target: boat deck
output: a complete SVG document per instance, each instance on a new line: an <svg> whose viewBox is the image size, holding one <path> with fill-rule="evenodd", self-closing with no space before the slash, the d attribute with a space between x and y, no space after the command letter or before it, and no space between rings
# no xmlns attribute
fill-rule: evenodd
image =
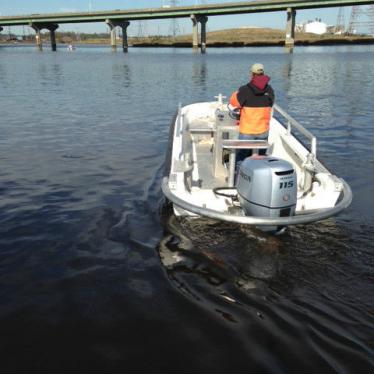
<svg viewBox="0 0 374 374"><path fill-rule="evenodd" d="M216 187L220 187L227 186L226 178L222 176L218 177L214 176L212 167L213 163L213 157L212 146L211 142L201 141L196 141L196 153L198 169L199 177L201 184L201 189L212 189Z"/></svg>

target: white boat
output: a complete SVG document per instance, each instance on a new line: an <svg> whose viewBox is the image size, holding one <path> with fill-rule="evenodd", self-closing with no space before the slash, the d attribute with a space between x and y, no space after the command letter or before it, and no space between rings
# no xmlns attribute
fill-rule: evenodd
<svg viewBox="0 0 374 374"><path fill-rule="evenodd" d="M174 214L178 216L203 217L249 225L254 225L266 231L279 231L290 225L303 224L326 219L337 214L349 206L352 200L352 193L348 183L331 173L317 158L317 140L312 134L277 105L274 105L269 134L268 141L251 141L238 139L238 126L221 94L215 102L196 103L179 108L170 128L170 141L162 187L163 193L173 204ZM239 171L235 167L236 149L252 149L253 155L242 162ZM266 156L258 156L258 149L266 149ZM301 134L307 140L309 147L299 140Z"/></svg>

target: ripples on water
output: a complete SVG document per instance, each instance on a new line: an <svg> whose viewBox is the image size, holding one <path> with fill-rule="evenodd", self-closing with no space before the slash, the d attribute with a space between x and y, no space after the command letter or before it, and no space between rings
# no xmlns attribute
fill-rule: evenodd
<svg viewBox="0 0 374 374"><path fill-rule="evenodd" d="M374 48L362 47L298 48L292 56L280 48L210 49L206 55L194 55L188 50L153 50L131 49L128 55L110 53L108 48L78 48L73 54L64 51L39 53L28 47L0 48L0 161L0 292L1 372L85 372L93 370L108 372L130 371L169 372L270 372L274 373L321 372L361 373L373 371L373 213L372 190L373 182L374 110L371 102L374 89ZM205 220L177 220L163 201L160 185L170 121L179 102L184 104L212 99L218 92L228 95L246 80L248 66L257 61L263 62L271 75L279 104L318 136L319 156L332 170L346 179L352 187L354 195L352 206L340 216L320 223L292 228L283 236L268 236L253 229Z"/></svg>

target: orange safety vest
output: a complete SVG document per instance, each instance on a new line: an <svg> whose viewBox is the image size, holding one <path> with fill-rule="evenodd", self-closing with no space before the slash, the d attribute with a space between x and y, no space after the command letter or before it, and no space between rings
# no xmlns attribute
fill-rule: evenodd
<svg viewBox="0 0 374 374"><path fill-rule="evenodd" d="M271 107L242 107L238 101L237 96L237 92L234 92L231 96L229 104L240 109L239 132L243 134L257 135L265 132L269 131L272 109Z"/></svg>

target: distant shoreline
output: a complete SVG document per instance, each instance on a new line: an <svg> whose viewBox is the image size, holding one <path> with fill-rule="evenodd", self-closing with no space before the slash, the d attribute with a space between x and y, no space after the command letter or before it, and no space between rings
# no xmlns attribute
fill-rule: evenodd
<svg viewBox="0 0 374 374"><path fill-rule="evenodd" d="M374 38L363 38L365 39L345 40L328 39L318 40L296 40L294 44L296 46L323 46L346 45L369 45L374 44ZM256 42L215 42L206 44L207 48L234 48L257 47L285 47L284 41L271 41L267 42L261 41ZM180 42L170 43L144 42L140 43L129 44L129 48L192 48L192 43ZM58 42L58 46L62 46L72 44L76 46L82 45L91 46L95 45L106 46L110 46L110 41L87 41L83 42L64 43ZM0 46L34 46L35 44L31 42L8 42L0 41ZM43 45L47 47L49 46L49 41L43 41ZM123 44L117 44L117 48L121 48Z"/></svg>
<svg viewBox="0 0 374 374"><path fill-rule="evenodd" d="M207 32L207 48L230 48L253 47L272 47L285 45L285 32L282 30L267 28L239 28L235 29L230 29ZM296 32L294 46L365 45L374 44L374 36L358 35L341 35L327 34L319 35L301 32ZM192 48L192 34L180 35L175 37L156 35L144 37L129 37L128 40L129 47L138 48ZM85 34L57 33L56 38L59 45L63 44L67 45L71 44L76 45L110 45L110 38L108 34ZM34 45L35 41L32 38L27 40L0 40L0 45ZM50 42L48 33L42 33L43 44L47 46ZM117 38L117 46L120 48L123 44L121 38Z"/></svg>
<svg viewBox="0 0 374 374"><path fill-rule="evenodd" d="M318 40L296 40L294 46L318 46L345 45L357 45L374 44L374 38L363 38L365 39L345 40L328 39ZM280 41L272 41L266 42L262 41L254 42L215 42L206 44L207 48L231 48L254 47L284 47L285 45L284 40ZM139 43L133 44L129 47L139 48L144 47L160 47L185 48L192 48L192 43L172 43L168 44L160 43L144 43ZM91 44L89 43L81 43L84 44Z"/></svg>

